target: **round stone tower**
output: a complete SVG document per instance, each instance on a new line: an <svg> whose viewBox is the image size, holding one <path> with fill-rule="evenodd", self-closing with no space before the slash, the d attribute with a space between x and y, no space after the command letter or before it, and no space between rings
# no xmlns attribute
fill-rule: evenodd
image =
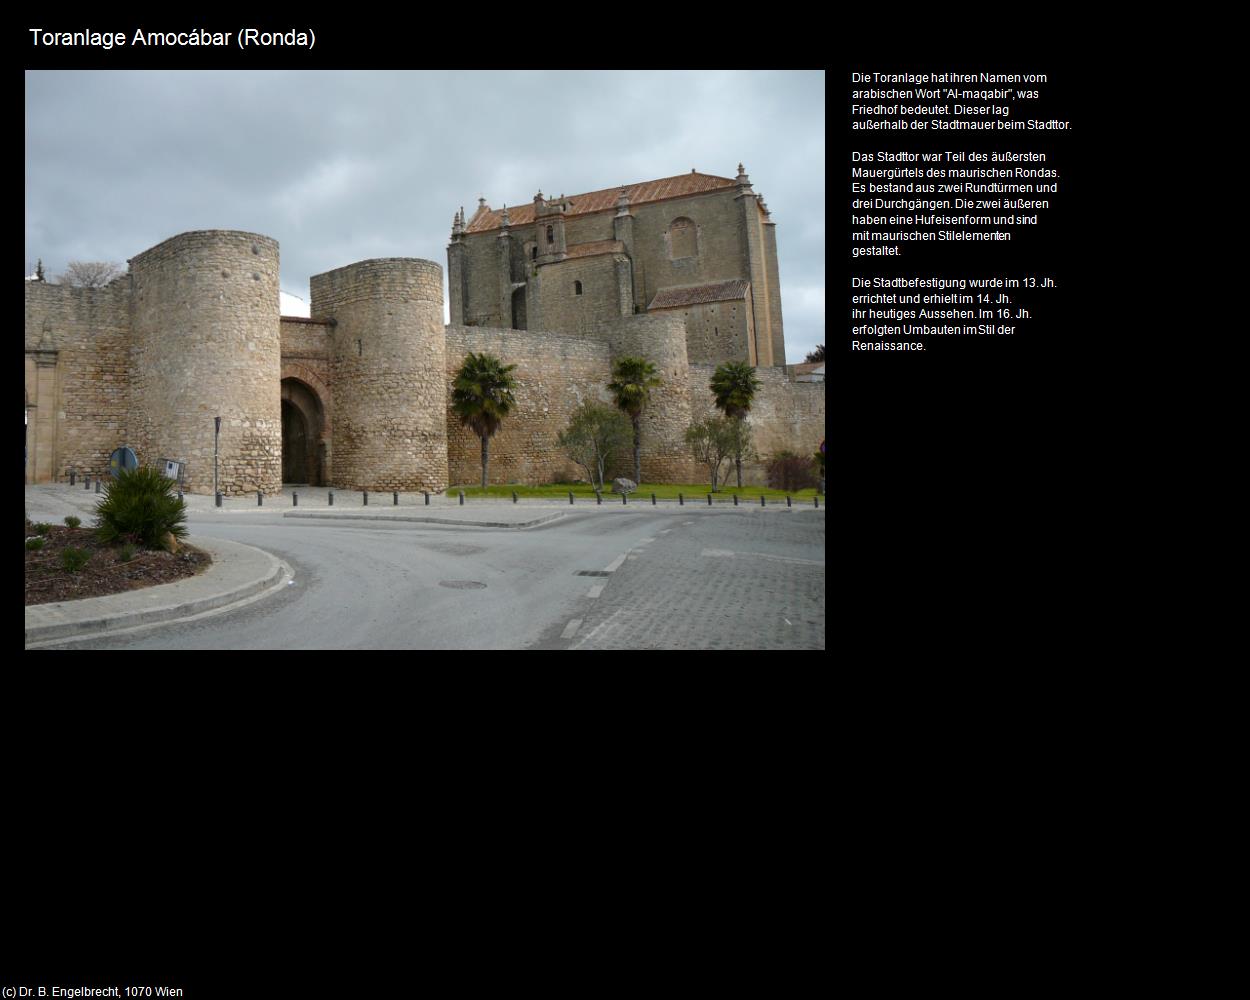
<svg viewBox="0 0 1250 1000"><path fill-rule="evenodd" d="M331 353L334 441L333 484L344 489L444 491L448 484L445 351L441 266L425 259L391 258L364 261L311 277L311 315L333 321Z"/></svg>
<svg viewBox="0 0 1250 1000"><path fill-rule="evenodd" d="M271 494L281 490L281 439L279 291L279 252L276 240L252 233L216 230L181 233L130 260L131 300L132 443L142 463L149 466L162 459L185 462L185 489L197 493L213 492L215 417L222 417L217 464L219 489L228 495L242 495L259 489Z"/></svg>

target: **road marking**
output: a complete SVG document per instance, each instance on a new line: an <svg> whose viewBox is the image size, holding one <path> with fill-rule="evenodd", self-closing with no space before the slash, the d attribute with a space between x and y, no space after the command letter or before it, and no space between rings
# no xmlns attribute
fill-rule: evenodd
<svg viewBox="0 0 1250 1000"><path fill-rule="evenodd" d="M630 560L635 560L637 559L637 555L633 554L628 554L627 558Z"/></svg>
<svg viewBox="0 0 1250 1000"><path fill-rule="evenodd" d="M710 549L703 549L701 552L701 557L732 557L736 554L733 550Z"/></svg>
<svg viewBox="0 0 1250 1000"><path fill-rule="evenodd" d="M605 571L609 573L615 572L624 562L626 558L626 554L622 554L605 567Z"/></svg>
<svg viewBox="0 0 1250 1000"><path fill-rule="evenodd" d="M785 621L788 626L792 626L792 624L788 619L783 616L783 620Z"/></svg>
<svg viewBox="0 0 1250 1000"><path fill-rule="evenodd" d="M599 597L603 590L605 585L600 584L592 587L588 592L586 596L593 599Z"/></svg>
<svg viewBox="0 0 1250 1000"><path fill-rule="evenodd" d="M567 639L575 635L582 622L582 619L574 619L567 624L563 632L561 637Z"/></svg>
<svg viewBox="0 0 1250 1000"><path fill-rule="evenodd" d="M655 540L655 537L649 537L643 539L637 544L641 545L639 546L649 544Z"/></svg>

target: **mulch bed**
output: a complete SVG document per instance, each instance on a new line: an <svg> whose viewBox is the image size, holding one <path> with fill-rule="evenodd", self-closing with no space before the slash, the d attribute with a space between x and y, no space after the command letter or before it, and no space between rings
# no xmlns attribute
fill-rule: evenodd
<svg viewBox="0 0 1250 1000"><path fill-rule="evenodd" d="M212 562L208 553L180 542L177 554L137 548L130 562L120 562L121 546L106 546L96 539L94 530L85 526L74 528L53 525L45 537L44 547L36 551L25 550L25 605L74 600L110 594L173 582L202 572ZM61 563L61 553L68 547L88 550L92 556L81 569L73 573L67 571ZM36 536L32 524L26 523L26 538Z"/></svg>

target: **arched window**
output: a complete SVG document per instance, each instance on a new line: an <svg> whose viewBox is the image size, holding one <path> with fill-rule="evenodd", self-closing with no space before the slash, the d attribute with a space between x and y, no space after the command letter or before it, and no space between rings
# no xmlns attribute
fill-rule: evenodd
<svg viewBox="0 0 1250 1000"><path fill-rule="evenodd" d="M554 237L553 226L549 225L546 228L546 236L548 244L554 244Z"/></svg>
<svg viewBox="0 0 1250 1000"><path fill-rule="evenodd" d="M693 221L683 217L675 220L671 223L669 232L670 252L670 259L688 258L697 256L697 230Z"/></svg>
<svg viewBox="0 0 1250 1000"><path fill-rule="evenodd" d="M537 246L534 246L531 250L531 259L536 260L538 253Z"/></svg>
<svg viewBox="0 0 1250 1000"><path fill-rule="evenodd" d="M574 287L575 295L579 296L583 294L583 287L581 281L574 281Z"/></svg>

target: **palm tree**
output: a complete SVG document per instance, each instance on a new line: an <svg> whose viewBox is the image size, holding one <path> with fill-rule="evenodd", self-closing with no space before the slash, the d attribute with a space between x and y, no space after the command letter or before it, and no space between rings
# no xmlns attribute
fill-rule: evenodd
<svg viewBox="0 0 1250 1000"><path fill-rule="evenodd" d="M650 389L662 384L660 379L656 377L656 367L643 357L621 357L617 362L613 371L614 380L606 386L614 395L616 405L629 416L633 427L634 478L635 484L641 484L641 413L649 401Z"/></svg>
<svg viewBox="0 0 1250 1000"><path fill-rule="evenodd" d="M749 411L754 397L760 386L752 366L745 362L727 362L720 365L715 371L710 384L714 397L715 406L728 417L741 423ZM742 453L740 449L734 451L738 487L742 488Z"/></svg>
<svg viewBox="0 0 1250 1000"><path fill-rule="evenodd" d="M456 374L452 390L452 409L463 425L470 427L480 438L482 443L482 489L486 489L488 484L489 438L496 433L504 419L516 404L512 391L516 383L509 373L515 369L517 365L503 365L501 360L491 355L470 352Z"/></svg>

